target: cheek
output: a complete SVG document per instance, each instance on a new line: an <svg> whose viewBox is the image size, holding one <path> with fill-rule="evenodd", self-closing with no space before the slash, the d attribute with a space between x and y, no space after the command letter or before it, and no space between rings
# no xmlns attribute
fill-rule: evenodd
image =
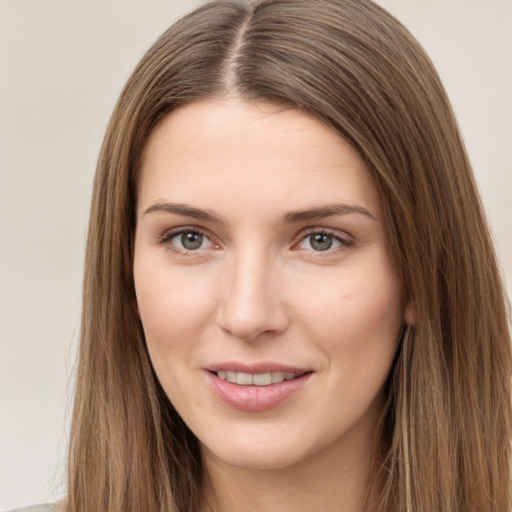
<svg viewBox="0 0 512 512"><path fill-rule="evenodd" d="M148 346L152 355L171 351L179 349L182 344L190 348L190 340L197 339L197 333L207 325L212 316L215 309L215 284L212 276L204 275L191 267L176 268L164 263L138 265L136 258L134 266L134 275L137 303Z"/></svg>
<svg viewBox="0 0 512 512"><path fill-rule="evenodd" d="M149 263L145 261L143 266L137 264L135 259L134 274L137 303L151 361L159 380L170 400L182 410L195 405L195 393L190 393L187 373L196 366L196 355L200 350L215 308L215 288L211 280L189 267L177 268L161 262ZM186 402L182 403L183 397L187 397Z"/></svg>
<svg viewBox="0 0 512 512"><path fill-rule="evenodd" d="M358 361L370 368L373 364L380 365L381 361L386 361L393 357L403 320L403 292L401 283L390 264L386 255L377 250L371 255L371 261L364 261L331 274L324 280L319 280L309 284L310 293L301 295L300 313L310 337L316 341L330 358L348 361L352 364Z"/></svg>

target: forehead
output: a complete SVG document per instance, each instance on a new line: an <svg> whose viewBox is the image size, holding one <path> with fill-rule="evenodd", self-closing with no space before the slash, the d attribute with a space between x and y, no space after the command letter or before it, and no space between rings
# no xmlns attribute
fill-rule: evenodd
<svg viewBox="0 0 512 512"><path fill-rule="evenodd" d="M138 208L146 208L152 201L168 199L194 203L199 201L203 207L253 206L260 211L262 207L297 209L321 202L339 202L356 203L378 215L380 211L379 194L365 164L355 149L336 133L313 116L302 111L268 103L248 103L237 98L199 101L180 108L163 119L149 137L141 161L138 189Z"/></svg>

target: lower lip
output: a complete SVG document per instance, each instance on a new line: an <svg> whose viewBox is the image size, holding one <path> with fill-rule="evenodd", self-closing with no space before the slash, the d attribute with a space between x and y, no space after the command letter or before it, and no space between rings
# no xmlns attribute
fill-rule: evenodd
<svg viewBox="0 0 512 512"><path fill-rule="evenodd" d="M227 405L237 410L249 412L260 412L269 410L279 405L300 391L301 389L309 379L312 373L306 373L297 378L266 386L256 386L252 385L248 386L234 384L226 380L219 378L215 373L207 372L207 377L216 395Z"/></svg>

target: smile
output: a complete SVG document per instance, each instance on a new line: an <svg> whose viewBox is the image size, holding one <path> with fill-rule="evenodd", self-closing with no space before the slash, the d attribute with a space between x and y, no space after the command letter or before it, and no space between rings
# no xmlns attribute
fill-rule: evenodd
<svg viewBox="0 0 512 512"><path fill-rule="evenodd" d="M230 371L218 371L216 373L218 378L225 380L231 383L246 386L268 386L274 384L278 384L286 380L292 380L299 376L300 374L288 372L274 371L275 372L258 373L254 374L250 373Z"/></svg>
<svg viewBox="0 0 512 512"><path fill-rule="evenodd" d="M226 370L224 365L220 365L216 368L211 368L205 372L210 388L223 403L231 408L247 412L261 412L272 409L299 393L313 375L314 371L303 369L296 369L283 367L269 371L268 365L254 365L260 368L248 368L243 365L229 365L239 367Z"/></svg>

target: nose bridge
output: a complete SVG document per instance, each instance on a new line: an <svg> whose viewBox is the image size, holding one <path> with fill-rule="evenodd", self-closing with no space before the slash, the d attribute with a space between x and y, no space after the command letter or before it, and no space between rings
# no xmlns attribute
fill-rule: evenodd
<svg viewBox="0 0 512 512"><path fill-rule="evenodd" d="M234 252L227 265L224 280L225 285L220 313L219 323L222 328L238 338L249 340L255 339L262 333L276 333L282 331L287 325L286 313L279 289L279 271L276 260L272 255L253 244Z"/></svg>

